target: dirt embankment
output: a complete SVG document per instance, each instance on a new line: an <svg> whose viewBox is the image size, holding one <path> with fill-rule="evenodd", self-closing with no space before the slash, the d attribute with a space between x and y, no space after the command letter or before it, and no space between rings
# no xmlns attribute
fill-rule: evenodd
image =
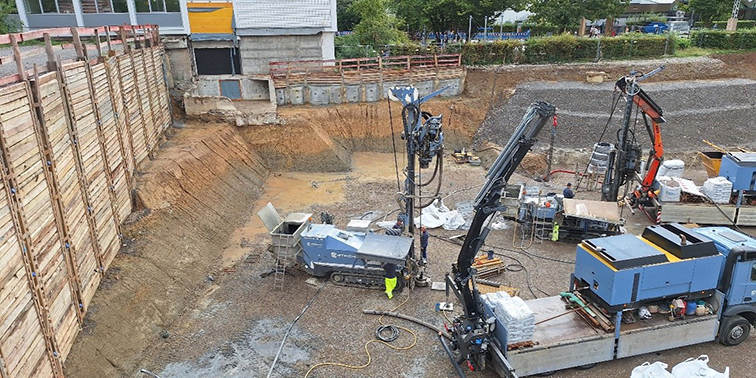
<svg viewBox="0 0 756 378"><path fill-rule="evenodd" d="M403 128L401 116L401 104L392 102L390 113L387 101L367 104L350 104L326 107L279 107L279 117L285 120L285 124L277 126L260 126L245 128L244 132L249 142L265 159L266 163L274 170L319 171L342 171L349 170L351 152L389 152L393 150L392 139L392 125L398 151L403 151L404 142L399 138ZM435 98L422 106L422 110L437 115L441 113L444 117L444 130L447 150L468 146L486 113L486 105L478 98L464 98L451 99Z"/></svg>
<svg viewBox="0 0 756 378"><path fill-rule="evenodd" d="M85 322L84 330L80 335L66 364L67 377L118 377L133 376L142 352L161 337L161 332L171 327L179 315L184 313L204 290L220 268L221 251L234 228L251 214L251 204L258 198L268 172L258 156L250 149L238 132L228 125L210 125L178 131L160 150L157 158L146 165L137 181L137 196L140 206L151 209L133 213L131 223L124 226L124 246L103 280Z"/></svg>

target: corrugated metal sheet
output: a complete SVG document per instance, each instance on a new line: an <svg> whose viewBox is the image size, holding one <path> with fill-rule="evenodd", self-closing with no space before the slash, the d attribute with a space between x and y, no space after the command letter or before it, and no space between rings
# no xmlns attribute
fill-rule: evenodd
<svg viewBox="0 0 756 378"><path fill-rule="evenodd" d="M721 210L728 216L726 216L715 206L711 204L666 203L664 203L662 208L661 221L665 223L671 222L690 223L725 225L731 224L735 217L735 205L720 205Z"/></svg>
<svg viewBox="0 0 756 378"><path fill-rule="evenodd" d="M739 210L737 222L737 225L742 226L756 226L756 208L751 206L743 205Z"/></svg>
<svg viewBox="0 0 756 378"><path fill-rule="evenodd" d="M236 28L248 28L252 29L263 28L309 28L318 27L326 29L330 27L332 19L337 16L331 12L331 2L336 0L235 0L234 4L236 23Z"/></svg>

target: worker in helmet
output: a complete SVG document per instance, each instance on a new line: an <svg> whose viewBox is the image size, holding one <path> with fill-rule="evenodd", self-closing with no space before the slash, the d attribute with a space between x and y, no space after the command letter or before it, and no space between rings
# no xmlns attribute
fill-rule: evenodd
<svg viewBox="0 0 756 378"><path fill-rule="evenodd" d="M393 291L397 285L397 275L396 268L397 268L396 264L387 262L383 264L385 281L385 292L389 300L393 298Z"/></svg>

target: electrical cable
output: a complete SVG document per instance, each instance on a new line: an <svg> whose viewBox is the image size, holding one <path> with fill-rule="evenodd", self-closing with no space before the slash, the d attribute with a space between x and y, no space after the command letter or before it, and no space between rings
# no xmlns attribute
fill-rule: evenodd
<svg viewBox="0 0 756 378"><path fill-rule="evenodd" d="M342 363L330 362L319 363L312 366L310 368L303 377L306 378L310 375L312 371L319 367L328 366L335 366L355 370L363 369L369 366L373 360L368 347L372 343L377 343L385 345L392 349L400 351L404 350L408 350L412 348L417 344L418 338L417 334L408 328L400 326L391 326L405 331L412 335L413 340L408 346L400 346L398 347L380 339L372 339L366 342L363 348L368 358L367 363L360 365L351 365ZM407 295L404 301L389 312L394 312L408 302L410 295L410 291L407 287ZM378 322L382 325L378 329L387 325L382 322L385 315L381 315Z"/></svg>
<svg viewBox="0 0 756 378"><path fill-rule="evenodd" d="M301 318L323 289L329 281L325 280L313 296L308 302L296 318L292 322L284 335L278 350L276 354L273 362L267 375L267 378L270 378L274 370L276 364L279 358L286 340L286 339L296 323Z"/></svg>

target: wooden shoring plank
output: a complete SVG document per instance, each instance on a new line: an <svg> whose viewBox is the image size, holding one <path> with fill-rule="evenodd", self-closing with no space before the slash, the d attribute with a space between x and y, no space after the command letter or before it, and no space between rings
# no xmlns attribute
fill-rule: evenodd
<svg viewBox="0 0 756 378"><path fill-rule="evenodd" d="M31 91L36 107L36 120L35 124L41 151L43 152L46 163L45 173L52 203L53 211L59 236L60 247L64 254L68 281L71 287L77 326L83 324L85 314L84 310L81 274L77 261L76 248L71 239L71 223L61 196L63 190L61 186L61 178L57 170L58 164L53 148L53 143L50 139L50 131L55 130L59 135L67 128L62 120L63 113L53 108L56 113L52 119L46 112L45 101L43 101L39 75L35 64L35 76ZM70 348L69 339L60 340L62 349L61 354L64 358ZM51 97L57 97L62 105L61 91L57 91L57 96L51 92ZM56 80L50 84L57 84L60 89L60 82ZM57 102L51 98L49 102Z"/></svg>
<svg viewBox="0 0 756 378"><path fill-rule="evenodd" d="M92 69L91 65L87 63L86 67L90 85L90 100L95 114L97 126L96 129L96 135L99 148L99 152L101 156L102 166L94 169L101 169L108 187L109 204L117 234L120 235L120 224L118 206L112 178L110 172L110 165L109 160L114 157L109 157L106 145L105 125L104 125L99 111L101 103L110 101L109 94L103 97L101 102L96 100L98 89L94 85L92 78ZM99 91L109 90L107 86L103 86ZM109 132L112 130L106 130Z"/></svg>
<svg viewBox="0 0 756 378"><path fill-rule="evenodd" d="M116 57L113 65L117 82L118 94L121 99L120 103L121 109L119 116L122 120L121 126L122 134L125 134L124 143L125 152L127 157L129 175L132 176L136 169L137 160L136 153L136 145L133 139L134 132L132 131L136 128L132 124L128 102L130 98L130 94L127 89L128 80L130 80L127 74L128 68L127 61L129 57L127 54Z"/></svg>
<svg viewBox="0 0 756 378"><path fill-rule="evenodd" d="M5 187L8 198L8 202L12 209L14 227L19 236L19 242L23 257L26 276L29 284L38 323L42 332L47 356L54 376L63 377L62 363L57 352L59 349L49 317L49 308L44 293L44 289L41 285L41 279L36 273L39 269L35 254L36 251L30 237L29 231L26 227L27 223L21 199L19 198L17 178L16 172L11 161L9 148L5 134L4 120L0 119L0 158L4 166L0 170L0 179ZM28 82L24 81L22 84L27 95L27 101L31 104ZM30 111L22 117L34 118L31 112L31 106L29 106ZM0 108L4 104L0 102Z"/></svg>
<svg viewBox="0 0 756 378"><path fill-rule="evenodd" d="M141 123L141 129L135 132L143 134L142 135L143 144L138 147L145 150L136 155L140 157L138 163L140 163L146 158L150 151L147 123L148 122L145 108L144 107L144 93L145 87L144 82L144 78L137 74L138 67L142 65L142 50L139 48L137 52L132 52L129 54L132 67L134 82L136 89L136 101L138 105L138 110Z"/></svg>
<svg viewBox="0 0 756 378"><path fill-rule="evenodd" d="M91 236L91 243L97 265L102 273L102 252L97 237L96 224L91 212L91 203L88 192L88 182L86 179L86 172L83 167L80 148L80 144L73 141L78 141L77 123L73 116L71 102L71 93L70 89L67 85L67 79L61 67L60 62L58 62L61 93L67 120L66 125L68 130L69 138L72 142L68 145L71 146L76 176L80 190L80 194L86 209L85 216L88 229ZM87 307L82 302L82 309Z"/></svg>

